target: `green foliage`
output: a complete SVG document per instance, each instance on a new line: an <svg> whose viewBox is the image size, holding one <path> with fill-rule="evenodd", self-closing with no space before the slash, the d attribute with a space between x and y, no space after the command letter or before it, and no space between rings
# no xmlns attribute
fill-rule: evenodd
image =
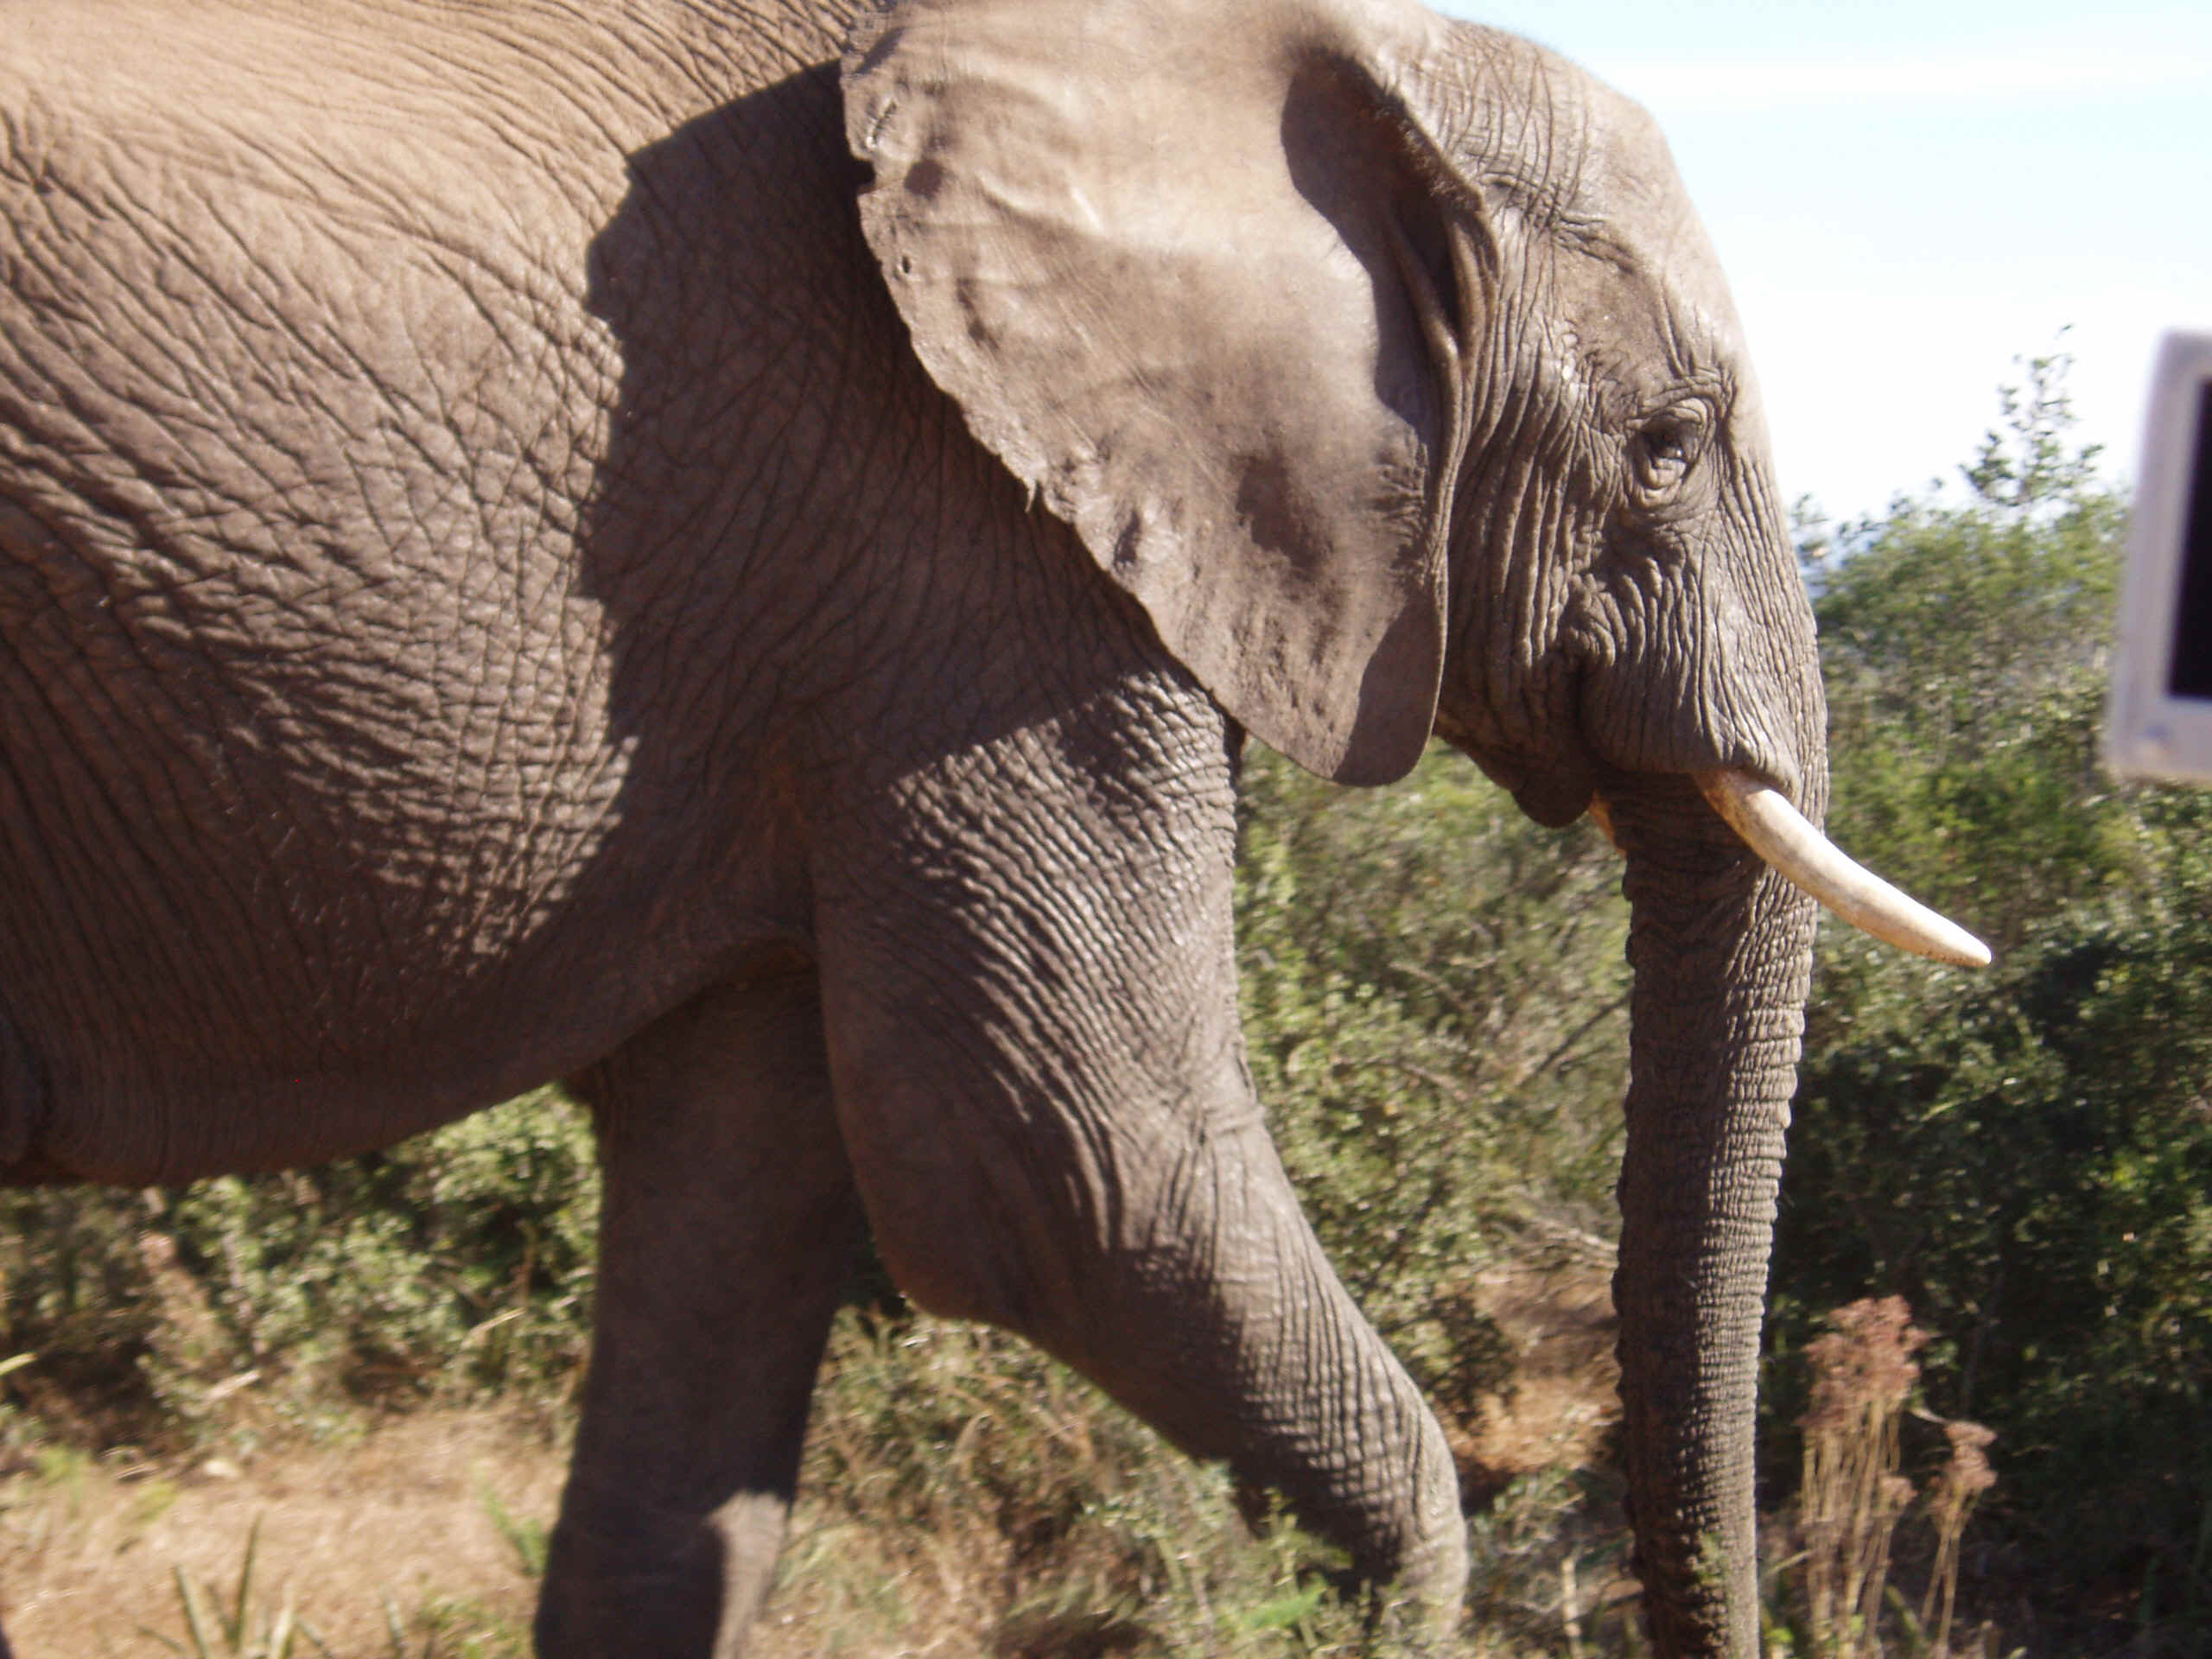
<svg viewBox="0 0 2212 1659"><path fill-rule="evenodd" d="M99 1189L37 1191L1 1197L0 1256L8 1342L40 1357L14 1383L50 1424L98 1441L160 1441L238 1425L249 1405L312 1428L343 1421L346 1403L474 1397L504 1389L563 1385L582 1360L598 1184L583 1116L551 1092L539 1092L382 1153L302 1172L124 1195Z"/></svg>
<svg viewBox="0 0 2212 1659"><path fill-rule="evenodd" d="M1393 1614L1346 1592L1344 1555L1292 1525L1279 1502L1239 1488L1222 1466L1197 1465L1055 1362L1007 1334L918 1315L890 1319L849 1307L835 1326L816 1403L799 1508L766 1626L799 1625L811 1653L907 1652L915 1644L1026 1659L1205 1655L1216 1659L1399 1659L1411 1649L1394 1631ZM1563 1473L1516 1482L1471 1527L1473 1618L1459 1639L1421 1650L1440 1659L1507 1659L1556 1650L1562 1562L1587 1561L1594 1587L1619 1565L1582 1520L1582 1497ZM1592 1651L1621 1652L1626 1617L1615 1609L1602 1630L1593 1611Z"/></svg>
<svg viewBox="0 0 2212 1659"><path fill-rule="evenodd" d="M1801 1349L1823 1311L1865 1294L1900 1293L1937 1338L1924 1357L1928 1404L1996 1428L1994 1511L2054 1599L2075 1605L2149 1589L2160 1617L2212 1632L2212 1585L2197 1539L2212 1503L2212 1450L2202 1436L2212 1368L2212 803L2191 791L2116 787L2095 761L2125 506L2069 440L2063 358L2037 359L1967 475L1967 500L1908 499L1846 535L1848 556L1814 566L1833 719L1834 831L1839 842L1990 938L2000 961L1982 976L1936 970L1828 926L1823 931L1774 1268L1773 1349ZM1778 1425L1796 1416L1791 1366L1776 1366L1770 1415Z"/></svg>
<svg viewBox="0 0 2212 1659"><path fill-rule="evenodd" d="M1016 1655L1211 1653L1232 1659L1272 1655L1366 1653L1360 1605L1333 1592L1342 1557L1274 1515L1255 1521L1222 1468L1195 1465L1056 1362L1004 1333L916 1316L892 1320L848 1309L835 1331L810 1441L805 1486L812 1495L782 1571L790 1596L816 1626L869 1648L925 1628L941 1637L948 1619L979 1620L984 1650Z"/></svg>
<svg viewBox="0 0 2212 1659"><path fill-rule="evenodd" d="M517 1568L525 1578L534 1580L543 1579L550 1555L550 1528L544 1521L532 1516L517 1516L489 1487L479 1487L479 1500L488 1519L514 1554Z"/></svg>
<svg viewBox="0 0 2212 1659"><path fill-rule="evenodd" d="M1495 1329L1470 1308L1463 1291L1472 1273L1530 1232L1610 1235L1625 1071L1625 918L1618 857L1586 823L1562 833L1535 827L1463 760L1439 747L1404 782L1389 790L1350 792L1320 783L1269 753L1255 753L1246 769L1238 915L1246 1023L1255 1078L1307 1214L1363 1307L1432 1390L1459 1405L1502 1382L1506 1357Z"/></svg>
<svg viewBox="0 0 2212 1659"><path fill-rule="evenodd" d="M256 1601L255 1570L261 1522L257 1517L249 1533L238 1580L232 1592L209 1609L209 1593L180 1567L172 1571L181 1619L190 1647L156 1631L142 1630L178 1654L189 1654L192 1659L291 1659L308 1644L327 1656L333 1651L299 1617L289 1596L272 1616Z"/></svg>
<svg viewBox="0 0 2212 1659"><path fill-rule="evenodd" d="M2063 357L2028 364L2028 389L2005 394L2011 429L1990 435L1968 476L1976 491L1966 502L1900 499L1883 518L1847 528L1840 538L1848 556L1809 558L1830 710L1834 796L1831 827L1840 843L1864 850L1911 892L1980 927L1994 946L2015 945L2032 920L2128 876L2127 808L2098 770L2096 744L2126 501L2098 483L2090 469L2095 451L2068 451Z"/></svg>

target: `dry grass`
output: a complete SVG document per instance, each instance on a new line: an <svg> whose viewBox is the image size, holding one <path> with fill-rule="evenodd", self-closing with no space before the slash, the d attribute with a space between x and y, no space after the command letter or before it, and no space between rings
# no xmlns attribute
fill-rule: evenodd
<svg viewBox="0 0 2212 1659"><path fill-rule="evenodd" d="M753 1651L768 1659L845 1655L849 1659L1101 1659L1117 1655L1235 1659L1389 1653L1366 1630L1362 1607L1336 1596L1338 1558L1236 1489L1222 1470L1193 1465L1062 1369L1005 1335L931 1319L880 1323L848 1314L835 1332L809 1444L805 1495ZM541 1416L448 1409L389 1418L336 1444L308 1445L241 1396L223 1452L181 1460L92 1459L50 1445L0 1486L0 1573L10 1636L25 1658L196 1654L178 1574L200 1589L206 1627L235 1614L241 1567L253 1560L246 1638L266 1631L288 1608L341 1659L392 1659L396 1615L409 1659L495 1659L528 1651L531 1546L554 1514L565 1452ZM1621 1652L1634 1609L1624 1604L1617 1518L1577 1473L1600 1460L1611 1416L1611 1313L1603 1271L1586 1265L1497 1269L1468 1287L1468 1298L1511 1348L1513 1384L1464 1411L1457 1450L1484 1509L1471 1520L1476 1624L1451 1652L1465 1659L1516 1659L1533 1652ZM206 1650L245 1659L255 1643L217 1634Z"/></svg>
<svg viewBox="0 0 2212 1659"><path fill-rule="evenodd" d="M1980 1496L1996 1482L1986 1453L1995 1436L1986 1427L1962 1421L1942 1421L1949 1454L1922 1495L1901 1471L1901 1426L1921 1371L1914 1357L1927 1341L1901 1297L1852 1302L1829 1316L1830 1332L1806 1347L1813 1382L1804 1430L1803 1471L1798 1502L1799 1554L1795 1558L1808 1652L1816 1659L1880 1659L1886 1611L1899 1650L1920 1659L1949 1659L1961 1535ZM1916 1617L1894 1592L1885 1597L1897 1527L1916 1498L1924 1496L1923 1516L1934 1535L1933 1557ZM1975 1652L1987 1648L1993 1634L1985 1629L1974 1641Z"/></svg>
<svg viewBox="0 0 2212 1659"><path fill-rule="evenodd" d="M390 1655L386 1598L411 1625L410 1651L424 1639L423 1620L474 1624L482 1632L524 1630L534 1590L493 1513L550 1516L563 1459L539 1429L504 1414L437 1413L394 1420L353 1445L267 1452L241 1465L219 1456L179 1469L89 1461L51 1452L0 1491L0 1567L7 1588L7 1630L22 1656L153 1656L174 1651L149 1631L190 1646L174 1573L180 1570L211 1592L211 1605L232 1595L257 1526L253 1601L272 1617L287 1602L340 1655ZM518 1650L479 1643L480 1655Z"/></svg>
<svg viewBox="0 0 2212 1659"><path fill-rule="evenodd" d="M1611 1262L1556 1263L1509 1262L1478 1274L1471 1289L1482 1310L1501 1334L1510 1351L1509 1386L1480 1396L1465 1414L1446 1411L1446 1428L1465 1491L1485 1499L1520 1479L1548 1471L1590 1469L1606 1460L1606 1440L1618 1418L1617 1333L1610 1289Z"/></svg>
<svg viewBox="0 0 2212 1659"><path fill-rule="evenodd" d="M1815 1650L1838 1659L1879 1654L1878 1631L1895 1523L1915 1494L1911 1483L1899 1473L1899 1425L1920 1370L1912 1357L1926 1341L1900 1297L1852 1303L1832 1316L1832 1330L1807 1346L1814 1376L1811 1403L1803 1421L1804 1445L1799 1521L1804 1541L1802 1578Z"/></svg>
<svg viewBox="0 0 2212 1659"><path fill-rule="evenodd" d="M882 1324L848 1315L836 1332L808 1451L807 1493L753 1650L764 1659L1160 1659L1386 1655L1355 1606L1334 1596L1331 1553L1239 1495L1221 1471L1191 1464L1059 1368L1004 1335L931 1319ZM202 1587L209 1618L234 1611L241 1566L253 1552L250 1636L290 1607L340 1659L392 1659L396 1617L407 1659L501 1659L527 1652L532 1543L554 1512L564 1454L539 1417L445 1410L391 1419L351 1442L160 1466L48 1451L0 1487L0 1563L10 1633L24 1659L195 1653L175 1573ZM1618 1525L1598 1468L1611 1415L1611 1312L1601 1273L1557 1266L1496 1270L1469 1291L1511 1347L1513 1385L1470 1414L1457 1449L1491 1498L1471 1519L1471 1624L1441 1659L1639 1652ZM1920 1340L1900 1302L1853 1304L1809 1354L1816 1370L1793 1583L1802 1626L1771 1649L1815 1659L1949 1654L1960 1535L1989 1484L1986 1430L1945 1424L1949 1452L1919 1507L1931 1537L1918 1613L1886 1586L1897 1525L1914 1513L1898 1446ZM206 1650L249 1659L252 1643L223 1640Z"/></svg>

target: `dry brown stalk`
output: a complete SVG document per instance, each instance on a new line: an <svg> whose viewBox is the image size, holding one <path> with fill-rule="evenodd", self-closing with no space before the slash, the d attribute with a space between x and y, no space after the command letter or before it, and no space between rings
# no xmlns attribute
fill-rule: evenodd
<svg viewBox="0 0 2212 1659"><path fill-rule="evenodd" d="M1948 1659L1948 1637L1953 1618L1959 1562L1958 1545L1968 1518L1980 1494L1994 1485L1996 1478L1986 1452L1995 1438L1994 1431L1965 1420L1949 1420L1942 1424L1950 1454L1932 1486L1929 1510L1939 1538L1936 1559L1919 1614L1922 1629L1928 1629L1930 1613L1940 1601L1940 1618L1929 1652L1932 1659Z"/></svg>
<svg viewBox="0 0 2212 1659"><path fill-rule="evenodd" d="M1813 1372L1812 1401L1802 1421L1805 1438L1801 1509L1807 1609L1815 1652L1832 1659L1859 1659L1881 1652L1876 1630L1895 1522L1915 1493L1911 1483L1899 1473L1898 1425L1920 1369L1912 1357L1928 1338L1911 1322L1904 1300L1893 1296L1851 1303L1829 1316L1830 1332L1807 1345Z"/></svg>

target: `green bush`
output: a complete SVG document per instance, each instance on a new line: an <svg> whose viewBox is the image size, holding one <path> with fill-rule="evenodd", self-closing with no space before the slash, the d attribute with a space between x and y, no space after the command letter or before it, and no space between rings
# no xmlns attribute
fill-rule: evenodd
<svg viewBox="0 0 2212 1659"><path fill-rule="evenodd" d="M588 1322L597 1180L585 1117L552 1091L541 1091L383 1152L302 1172L126 1194L103 1189L38 1190L0 1197L0 1259L7 1343L39 1358L10 1380L50 1427L100 1443L177 1441L251 1420L255 1407L311 1427L341 1421L353 1406L564 1388L582 1360Z"/></svg>
<svg viewBox="0 0 2212 1659"><path fill-rule="evenodd" d="M1299 1530L1263 1496L1239 1491L1221 1466L1197 1465L1039 1351L1000 1332L919 1316L887 1319L849 1308L834 1327L810 1433L801 1504L770 1622L802 1622L816 1651L908 1649L918 1637L944 1649L1050 1659L1101 1655L1395 1659L1408 1651L1346 1585L1343 1554ZM1532 1477L1508 1488L1473 1527L1472 1620L1463 1641L1445 1643L1434 1659L1506 1659L1555 1650L1562 1559L1580 1559L1600 1582L1614 1559L1580 1521L1580 1494L1557 1475ZM1593 1614L1592 1651L1620 1651L1622 1615L1603 1630Z"/></svg>
<svg viewBox="0 0 2212 1659"><path fill-rule="evenodd" d="M1851 556L1817 571L1834 727L1834 828L1840 842L1986 934L2000 957L1987 974L1938 971L1824 925L1774 1262L1771 1352L1769 1470L1794 1467L1795 1357L1828 1309L1864 1294L1901 1294L1936 1339L1923 1357L1923 1397L1936 1413L1989 1423L1999 1479L1988 1509L2046 1613L2082 1641L2088 1609L2119 1605L2184 1644L2212 1635L2212 1446L2202 1435L2212 1371L2212 808L2195 791L2115 786L2095 759L2125 506L2069 445L2063 359L2035 361L1956 503L1909 501L1850 533Z"/></svg>
<svg viewBox="0 0 2212 1659"><path fill-rule="evenodd" d="M1467 1287L1476 1271L1541 1239L1610 1240L1626 1066L1625 912L1618 856L1586 821L1562 833L1536 827L1464 759L1437 747L1405 782L1385 791L1349 791L1321 783L1269 753L1253 754L1244 780L1238 919L1245 1020L1255 1081L1306 1211L1356 1297L1431 1392L1459 1410L1503 1382L1508 1356L1495 1328L1471 1307Z"/></svg>

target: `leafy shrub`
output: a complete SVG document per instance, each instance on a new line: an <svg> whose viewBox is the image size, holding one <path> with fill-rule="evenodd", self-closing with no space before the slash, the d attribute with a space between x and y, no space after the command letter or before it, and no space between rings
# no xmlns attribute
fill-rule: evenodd
<svg viewBox="0 0 2212 1659"><path fill-rule="evenodd" d="M1464 760L1438 747L1396 787L1355 793L1320 783L1269 753L1254 753L1246 770L1238 918L1245 1020L1255 1080L1305 1209L1356 1297L1433 1395L1463 1412L1482 1391L1503 1386L1509 1359L1495 1328L1470 1306L1465 1287L1479 1268L1545 1235L1611 1238L1626 1064L1625 918L1618 857L1587 823L1560 833L1535 826Z"/></svg>
<svg viewBox="0 0 2212 1659"><path fill-rule="evenodd" d="M892 1319L848 1308L834 1328L811 1430L799 1515L763 1638L772 1652L777 1626L798 1624L810 1651L907 1651L924 1631L931 1647L1025 1659L1207 1655L1221 1659L1304 1656L1395 1659L1408 1649L1372 1623L1361 1595L1343 1593L1343 1555L1291 1525L1278 1506L1237 1489L1221 1466L1196 1465L1054 1361L1004 1333L919 1316ZM1555 1650L1563 1566L1569 1583L1578 1557L1603 1570L1618 1566L1580 1517L1584 1504L1571 1479L1553 1473L1510 1486L1470 1529L1476 1562L1469 1627L1434 1659L1498 1659ZM1587 1608L1594 1651L1621 1651L1627 1614Z"/></svg>
<svg viewBox="0 0 2212 1659"><path fill-rule="evenodd" d="M2085 1608L2131 1605L2139 1624L2212 1633L2212 1450L2202 1435L2212 1371L2212 804L2198 792L2115 786L2095 760L2124 505L2068 444L2063 359L2042 359L2007 402L2011 429L1986 445L1964 503L1915 500L1852 532L1852 556L1822 567L1818 601L1829 673L1837 839L1992 938L1999 964L1981 975L1939 972L1824 926L1777 1237L1770 1349L1780 1357L1802 1348L1820 1313L1864 1294L1901 1294L1936 1338L1923 1355L1923 1395L1935 1411L1991 1425L2003 1480L1990 1505L2048 1612L2078 1641ZM1790 1365L1777 1365L1769 1414L1770 1470L1785 1466L1798 1401ZM1915 1455L1937 1452L1923 1430Z"/></svg>
<svg viewBox="0 0 2212 1659"><path fill-rule="evenodd" d="M583 1115L543 1090L385 1151L302 1172L125 1194L101 1189L38 1190L0 1197L0 1258L7 1342L39 1358L10 1379L49 1427L99 1442L162 1443L210 1432L252 1403L309 1427L340 1420L352 1404L564 1387L582 1361L588 1331L597 1179Z"/></svg>

